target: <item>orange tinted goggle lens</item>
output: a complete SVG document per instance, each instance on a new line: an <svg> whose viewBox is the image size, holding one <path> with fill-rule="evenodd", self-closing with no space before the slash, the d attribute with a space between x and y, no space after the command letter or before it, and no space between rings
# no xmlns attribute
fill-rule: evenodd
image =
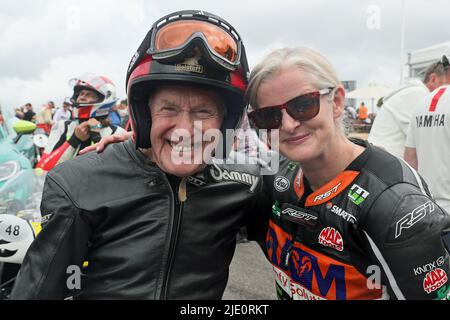
<svg viewBox="0 0 450 320"><path fill-rule="evenodd" d="M163 26L157 33L155 40L155 46L156 50L168 50L180 47L196 32L201 32L205 37L209 46L215 53L231 62L235 62L237 58L237 44L234 38L224 30L219 27L212 24L200 21L194 21L185 20L181 21L176 21Z"/></svg>

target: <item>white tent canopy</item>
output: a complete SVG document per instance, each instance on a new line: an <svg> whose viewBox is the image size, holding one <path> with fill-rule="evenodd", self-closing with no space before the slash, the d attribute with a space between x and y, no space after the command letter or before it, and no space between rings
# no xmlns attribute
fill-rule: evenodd
<svg viewBox="0 0 450 320"><path fill-rule="evenodd" d="M431 46L410 52L408 55L408 65L410 70L409 75L410 78L421 77L426 68L432 63L436 62L444 55L450 56L450 41L449 41Z"/></svg>
<svg viewBox="0 0 450 320"><path fill-rule="evenodd" d="M346 94L346 98L353 99L370 100L372 103L372 113L374 110L374 102L385 96L390 93L393 89L391 87L384 85L371 83L366 86L357 89Z"/></svg>

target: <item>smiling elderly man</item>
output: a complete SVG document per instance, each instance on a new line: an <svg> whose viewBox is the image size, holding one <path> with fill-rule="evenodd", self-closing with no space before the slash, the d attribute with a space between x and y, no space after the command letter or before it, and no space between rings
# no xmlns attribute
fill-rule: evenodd
<svg viewBox="0 0 450 320"><path fill-rule="evenodd" d="M235 249L237 232L246 219L250 219L248 212L260 213L252 207L264 204L259 197L262 186L256 167L190 161L197 150L203 153L214 141L206 139L200 143L186 143L186 136L193 139L198 130L204 135L213 128L221 132L237 126L243 112L248 69L244 47L236 31L223 19L205 12L185 11L171 14L156 22L132 59L127 74L127 87L134 137L127 142L113 145L101 154L91 153L59 165L48 174L41 206L44 217L43 229L31 246L25 258L12 294L12 299L60 299L70 297L79 299L221 299L228 277L228 269ZM77 270L82 270L81 281L76 281ZM174 162L178 155L185 160L181 163Z"/></svg>

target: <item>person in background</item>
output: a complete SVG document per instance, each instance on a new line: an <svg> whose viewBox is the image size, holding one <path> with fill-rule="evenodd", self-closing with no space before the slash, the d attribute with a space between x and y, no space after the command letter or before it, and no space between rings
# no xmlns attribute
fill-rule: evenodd
<svg viewBox="0 0 450 320"><path fill-rule="evenodd" d="M400 158L404 157L406 136L410 122L414 114L414 109L419 106L429 93L445 83L445 69L440 60L429 65L425 72L422 80L413 80L384 97L382 106L375 119L368 138L368 141L383 148L395 156Z"/></svg>
<svg viewBox="0 0 450 320"><path fill-rule="evenodd" d="M41 111L37 113L36 119L37 125L37 127L43 129L46 134L50 134L51 129L53 124L53 111L52 111L54 106L53 102L49 101L48 103L43 105Z"/></svg>
<svg viewBox="0 0 450 320"><path fill-rule="evenodd" d="M129 116L127 99L123 99L125 100L121 100L117 110L120 116L121 120L121 127L126 129L128 132L128 129L132 130L131 129L129 125Z"/></svg>
<svg viewBox="0 0 450 320"><path fill-rule="evenodd" d="M36 121L36 114L33 110L31 103L26 103L24 107L24 115L23 120L34 122Z"/></svg>
<svg viewBox="0 0 450 320"><path fill-rule="evenodd" d="M121 124L121 119L120 114L119 114L117 105L114 105L112 108L108 118L111 124L118 127L123 127Z"/></svg>
<svg viewBox="0 0 450 320"><path fill-rule="evenodd" d="M70 103L66 101L64 101L62 107L57 110L54 115L53 120L55 123L60 121L64 121L71 120L72 115L70 109L69 111L70 106Z"/></svg>
<svg viewBox="0 0 450 320"><path fill-rule="evenodd" d="M23 120L24 116L24 112L20 109L22 108L16 108L15 111L14 119L15 118L18 120Z"/></svg>
<svg viewBox="0 0 450 320"><path fill-rule="evenodd" d="M115 134L125 133L124 129L110 124L108 117L112 107L116 102L116 89L114 84L106 77L93 74L85 74L78 78L71 79L69 83L73 88L73 95L71 99L74 110L73 121L66 120L66 121L61 120L53 125L47 145L41 159L36 167L48 171L58 164L75 157L81 149L99 141L103 137Z"/></svg>
<svg viewBox="0 0 450 320"><path fill-rule="evenodd" d="M404 157L406 161L422 175L427 183L430 190L439 205L450 213L450 84L450 65L448 59L444 56L442 60L442 65L446 71L446 85L437 88L424 99L415 110L411 120L406 140Z"/></svg>
<svg viewBox="0 0 450 320"><path fill-rule="evenodd" d="M4 117L2 113L2 111L0 108L0 126L4 126L5 125L5 121Z"/></svg>
<svg viewBox="0 0 450 320"><path fill-rule="evenodd" d="M366 120L368 117L368 111L367 107L366 107L364 102L363 101L357 111L358 115L358 119L363 120L361 121L366 121Z"/></svg>

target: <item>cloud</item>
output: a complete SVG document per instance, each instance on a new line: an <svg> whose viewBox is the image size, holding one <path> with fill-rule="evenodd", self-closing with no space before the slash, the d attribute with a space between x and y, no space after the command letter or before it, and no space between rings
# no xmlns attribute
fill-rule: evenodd
<svg viewBox="0 0 450 320"><path fill-rule="evenodd" d="M200 9L220 15L231 23L244 39L251 67L274 47L299 45L312 47L324 53L335 67L342 80L357 80L360 86L372 82L398 84L400 79L400 67L406 62L407 52L450 40L450 21L447 17L450 7L448 0L406 0L405 53L400 55L402 1L376 0L340 0L280 0L276 1L234 0L223 2L204 0L192 0L187 3L181 0L162 1L134 0L129 1L83 0L53 1L49 0L8 2L0 0L0 105L14 107L33 100L37 106L49 100L61 101L68 94L67 79L88 71L102 73L114 80L118 88L119 96L124 96L126 65L154 21L166 14L180 9Z"/></svg>

